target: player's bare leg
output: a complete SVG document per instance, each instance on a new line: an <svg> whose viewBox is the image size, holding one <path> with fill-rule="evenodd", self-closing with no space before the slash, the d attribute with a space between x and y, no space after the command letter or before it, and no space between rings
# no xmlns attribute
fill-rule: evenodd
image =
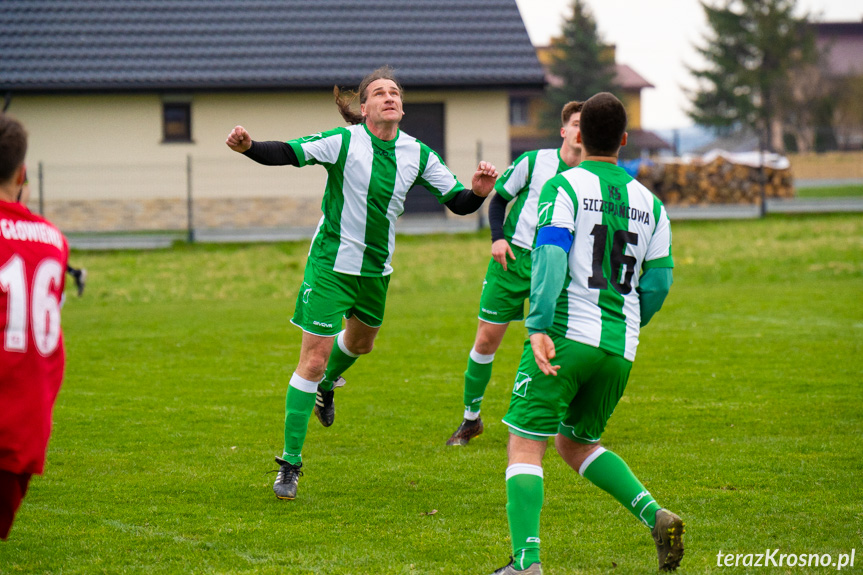
<svg viewBox="0 0 863 575"><path fill-rule="evenodd" d="M369 354L372 350L380 327L372 327L365 324L354 316L346 319L345 340L346 346L354 353L360 355Z"/></svg>
<svg viewBox="0 0 863 575"><path fill-rule="evenodd" d="M303 331L299 363L296 370L297 374L307 380L316 381L322 379L325 371L330 354L334 337L330 336L319 336Z"/></svg>

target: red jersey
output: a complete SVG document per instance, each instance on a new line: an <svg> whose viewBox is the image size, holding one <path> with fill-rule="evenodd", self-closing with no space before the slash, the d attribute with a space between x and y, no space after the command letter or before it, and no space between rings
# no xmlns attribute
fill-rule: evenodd
<svg viewBox="0 0 863 575"><path fill-rule="evenodd" d="M53 406L61 385L65 360L60 315L68 257L68 244L61 232L52 224L40 216L33 214L22 204L0 201L0 469L15 473L42 473L51 426Z"/></svg>

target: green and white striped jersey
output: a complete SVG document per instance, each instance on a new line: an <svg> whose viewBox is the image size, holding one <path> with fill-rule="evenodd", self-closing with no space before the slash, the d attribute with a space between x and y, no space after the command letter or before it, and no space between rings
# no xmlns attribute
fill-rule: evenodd
<svg viewBox="0 0 863 575"><path fill-rule="evenodd" d="M573 243L568 256L568 275L556 304L553 324L549 331L573 340L599 348L633 361L639 340L640 308L637 288L642 271L654 267L673 268L670 224L664 205L648 189L628 175L622 168L606 162L586 161L577 166L549 180L543 188L538 205L539 229L548 226L563 228L573 233Z"/></svg>
<svg viewBox="0 0 863 575"><path fill-rule="evenodd" d="M506 239L511 243L529 250L533 248L537 223L537 203L543 185L555 175L570 168L560 157L560 149L541 149L527 152L518 157L497 181L495 187L496 192L511 203L503 231Z"/></svg>
<svg viewBox="0 0 863 575"><path fill-rule="evenodd" d="M395 139L386 142L373 135L365 124L339 128L286 142L294 149L301 166L319 164L327 168L328 178L322 204L323 213L311 245L309 257L322 267L346 274L372 277L389 275L392 271L391 263L395 242L395 222L403 212L406 193L416 184L424 185L443 204L465 189L436 153L420 141L400 131Z"/></svg>

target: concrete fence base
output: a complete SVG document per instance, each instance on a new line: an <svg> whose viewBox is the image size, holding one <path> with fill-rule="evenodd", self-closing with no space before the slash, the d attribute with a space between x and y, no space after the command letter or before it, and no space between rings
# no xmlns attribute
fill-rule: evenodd
<svg viewBox="0 0 863 575"><path fill-rule="evenodd" d="M189 226L188 204L185 198L171 199L46 201L44 205L44 215L64 232L107 232L173 230L187 230ZM254 228L315 227L320 219L320 198L260 197L239 199L196 199L192 208L192 228ZM31 210L38 211L38 205L29 205Z"/></svg>

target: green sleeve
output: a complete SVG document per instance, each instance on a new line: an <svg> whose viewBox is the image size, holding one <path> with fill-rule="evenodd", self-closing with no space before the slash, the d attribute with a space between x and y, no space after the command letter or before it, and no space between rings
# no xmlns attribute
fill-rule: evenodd
<svg viewBox="0 0 863 575"><path fill-rule="evenodd" d="M559 246L549 244L537 247L532 252L531 286L529 302L529 313L525 323L530 334L537 333L545 333L552 325L557 300L564 286L568 267L568 260L567 253Z"/></svg>
<svg viewBox="0 0 863 575"><path fill-rule="evenodd" d="M637 290L640 297L641 327L645 326L653 316L661 308L673 282L672 269L668 267L652 268L646 270L640 278Z"/></svg>

